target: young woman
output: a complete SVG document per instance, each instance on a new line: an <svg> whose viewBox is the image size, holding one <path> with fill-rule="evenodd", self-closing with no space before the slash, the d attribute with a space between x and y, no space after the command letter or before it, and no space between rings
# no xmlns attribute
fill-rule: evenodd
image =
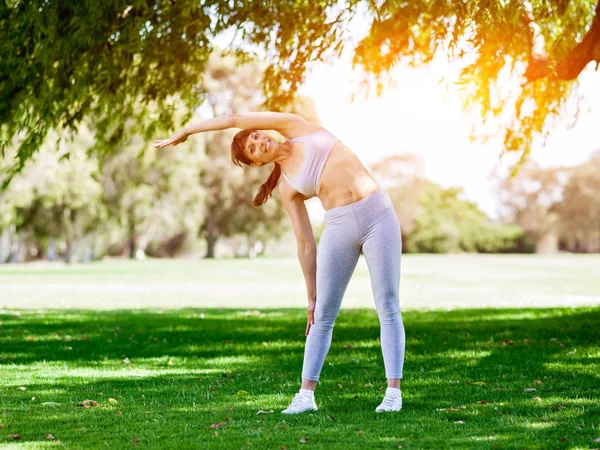
<svg viewBox="0 0 600 450"><path fill-rule="evenodd" d="M401 244L400 226L391 201L387 193L368 172L354 153L325 129L294 114L271 112L253 112L220 116L190 125L168 139L155 141L154 147L158 148L181 143L194 133L233 128L243 128L235 135L231 146L232 160L238 167L242 164L257 167L272 163L275 167L268 179L261 187L253 202L256 207L263 205L277 186L282 203L290 217L297 240L298 257L305 278L308 296L308 315L301 387L284 413L288 414L317 409L314 399L314 391L331 343L333 327L346 289L361 253L366 259L381 329L380 338L388 387L382 403L376 408L377 412L401 410L402 404L400 382L403 370L405 347L405 333L399 303ZM317 248L304 201L317 195L325 210L325 228ZM276 130L287 139L283 144L260 130Z"/></svg>

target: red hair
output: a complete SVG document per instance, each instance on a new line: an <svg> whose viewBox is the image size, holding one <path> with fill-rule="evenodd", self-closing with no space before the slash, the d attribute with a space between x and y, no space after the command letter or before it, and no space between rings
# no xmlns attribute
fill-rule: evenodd
<svg viewBox="0 0 600 450"><path fill-rule="evenodd" d="M247 156L244 151L247 139L256 130L242 130L235 135L232 141L231 148L231 159L234 164L241 167L244 164L249 166L253 163ZM252 203L254 207L259 207L265 203L269 198L277 185L281 176L281 165L274 163L275 167L266 181L261 186Z"/></svg>

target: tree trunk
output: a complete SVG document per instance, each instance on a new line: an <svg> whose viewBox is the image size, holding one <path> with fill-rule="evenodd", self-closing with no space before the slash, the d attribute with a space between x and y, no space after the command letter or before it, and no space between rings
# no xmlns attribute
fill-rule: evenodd
<svg viewBox="0 0 600 450"><path fill-rule="evenodd" d="M13 242L11 246L10 263L23 263L25 260L25 237L23 231L19 231L16 235L17 239L17 242Z"/></svg>
<svg viewBox="0 0 600 450"><path fill-rule="evenodd" d="M205 255L205 258L215 258L215 249L218 238L215 236L210 235L206 237L207 245L207 251Z"/></svg>
<svg viewBox="0 0 600 450"><path fill-rule="evenodd" d="M49 261L55 261L58 259L57 255L56 246L56 242L54 237L50 237L49 239L47 248L46 253L46 259Z"/></svg>
<svg viewBox="0 0 600 450"><path fill-rule="evenodd" d="M10 247L11 235L10 230L7 228L3 229L0 235L0 264L5 263L8 258L10 254Z"/></svg>
<svg viewBox="0 0 600 450"><path fill-rule="evenodd" d="M78 255L77 254L77 242L73 239L67 236L66 243L65 261L67 264L71 264L77 262Z"/></svg>
<svg viewBox="0 0 600 450"><path fill-rule="evenodd" d="M135 227L131 221L129 237L129 259L134 259L136 258L137 248L138 248L135 234Z"/></svg>

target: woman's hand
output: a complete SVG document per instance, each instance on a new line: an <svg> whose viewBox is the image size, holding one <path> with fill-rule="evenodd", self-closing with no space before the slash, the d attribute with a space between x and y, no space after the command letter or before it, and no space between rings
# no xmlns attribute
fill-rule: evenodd
<svg viewBox="0 0 600 450"><path fill-rule="evenodd" d="M187 132L182 130L177 133L168 139L160 140L156 139L152 147L157 148L162 148L171 145L176 145L180 143L185 142L189 136Z"/></svg>
<svg viewBox="0 0 600 450"><path fill-rule="evenodd" d="M314 324L314 312L316 304L316 300L309 300L308 308L307 311L308 315L307 326L305 335L308 336L311 325Z"/></svg>

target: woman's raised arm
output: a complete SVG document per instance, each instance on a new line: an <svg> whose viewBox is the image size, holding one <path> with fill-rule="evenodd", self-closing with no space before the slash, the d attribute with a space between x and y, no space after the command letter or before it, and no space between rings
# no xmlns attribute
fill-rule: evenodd
<svg viewBox="0 0 600 450"><path fill-rule="evenodd" d="M254 129L261 130L275 130L287 137L312 131L317 125L307 121L297 114L273 112L249 112L245 113L235 113L219 116L196 123L188 125L169 139L160 140L156 140L153 145L156 149L170 145L176 145L180 143L185 142L190 135L201 132L221 130L232 128Z"/></svg>

